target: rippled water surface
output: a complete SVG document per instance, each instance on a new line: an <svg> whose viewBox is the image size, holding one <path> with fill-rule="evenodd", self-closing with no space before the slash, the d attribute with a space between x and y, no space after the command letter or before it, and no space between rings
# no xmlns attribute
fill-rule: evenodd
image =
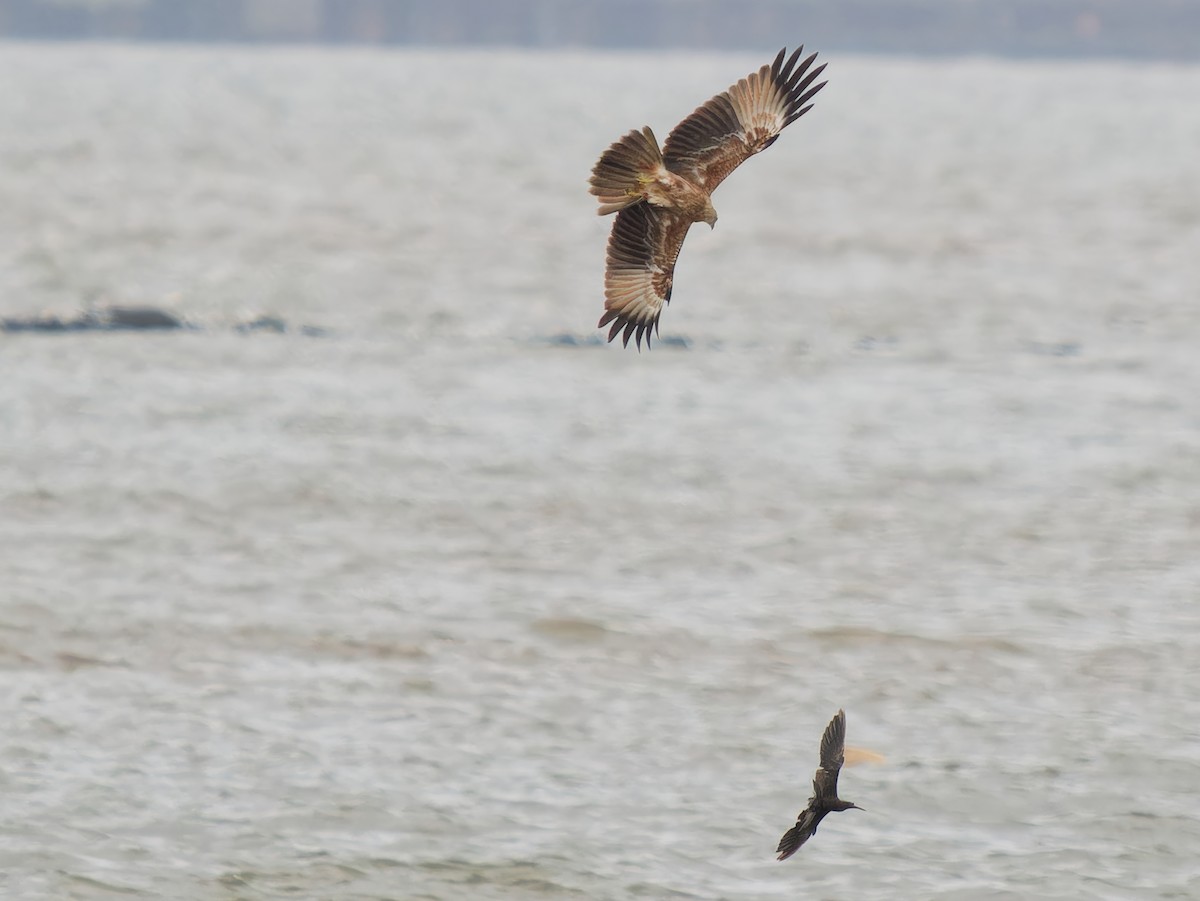
<svg viewBox="0 0 1200 901"><path fill-rule="evenodd" d="M196 327L173 333L0 334L0 697L0 893L13 898L629 899L1180 898L1200 896L1200 469L1200 69L1149 65L832 59L816 109L719 189L720 226L688 238L658 347L648 354L593 343L607 230L584 186L597 152L626 130L650 123L662 137L685 112L764 60L742 55L322 51L4 45L0 59L0 315L15 317L114 303L161 305ZM842 793L867 809L832 816L797 857L778 864L771 851L807 797L821 729L844 706L850 741L888 759L842 772ZM284 320L285 333L239 333L234 326L265 313Z"/></svg>

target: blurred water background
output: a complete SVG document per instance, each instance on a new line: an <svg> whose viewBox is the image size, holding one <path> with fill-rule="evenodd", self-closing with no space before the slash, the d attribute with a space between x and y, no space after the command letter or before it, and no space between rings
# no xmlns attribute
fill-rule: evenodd
<svg viewBox="0 0 1200 901"><path fill-rule="evenodd" d="M689 237L658 346L648 354L595 343L607 228L585 186L595 156L624 131L650 123L661 137L689 110L774 54L403 50L0 45L0 316L69 315L86 305L155 304L196 326L182 331L0 335L0 832L0 894L14 898L628 899L1176 898L1200 896L1200 104L1200 67L1179 65L833 58L816 108L718 190L719 227ZM868 810L832 816L796 859L777 864L771 851L808 796L821 729L844 706L851 743L885 753L888 763L844 770L841 792ZM287 328L242 334L234 326L268 314Z"/></svg>

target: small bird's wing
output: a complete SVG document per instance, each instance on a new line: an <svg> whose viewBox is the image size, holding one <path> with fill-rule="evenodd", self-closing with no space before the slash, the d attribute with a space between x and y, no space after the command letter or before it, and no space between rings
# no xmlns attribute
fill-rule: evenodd
<svg viewBox="0 0 1200 901"><path fill-rule="evenodd" d="M784 860L792 855L813 835L820 820L810 801L809 806L799 813L796 824L783 835L776 850L778 860Z"/></svg>
<svg viewBox="0 0 1200 901"><path fill-rule="evenodd" d="M845 726L845 713L840 708L825 730L820 745L820 765L814 776L814 800L837 799L837 779L844 760Z"/></svg>
<svg viewBox="0 0 1200 901"><path fill-rule="evenodd" d="M846 725L844 710L840 709L827 726L822 738L820 748L820 762L821 768L836 774L842 767L844 760Z"/></svg>
<svg viewBox="0 0 1200 901"><path fill-rule="evenodd" d="M644 334L649 348L652 331L656 330L663 306L670 300L675 264L683 242L692 222L668 209L654 207L644 202L620 210L614 223L608 244L605 277L605 312L599 321L598 328L613 322L608 338L610 342L622 331L625 346L634 334L639 348Z"/></svg>
<svg viewBox="0 0 1200 901"><path fill-rule="evenodd" d="M784 128L812 108L808 102L826 83L810 86L826 66L811 67L817 53L811 54L796 68L802 46L784 62L786 48L782 49L772 63L749 75L700 106L671 131L662 149L666 168L688 179L710 194L741 163L772 144Z"/></svg>

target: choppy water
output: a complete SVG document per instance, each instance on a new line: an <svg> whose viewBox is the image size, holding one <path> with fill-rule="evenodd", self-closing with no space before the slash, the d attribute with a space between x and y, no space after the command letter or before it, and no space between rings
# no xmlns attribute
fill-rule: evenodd
<svg viewBox="0 0 1200 901"><path fill-rule="evenodd" d="M1200 898L1200 168L1200 68L834 58L816 109L718 191L719 228L689 238L661 330L691 343L642 353L545 339L593 334L607 229L584 185L597 152L626 129L651 123L658 132L761 60L737 55L350 52L6 45L0 57L0 313L69 312L86 302L160 303L204 328L176 334L0 335L0 651L4 705L0 750L0 892L11 898L629 898ZM832 816L796 859L777 864L770 852L807 797L820 731L845 706L851 743L886 753L887 764L844 771L842 793L868 810ZM263 311L331 330L329 337L236 334L228 326Z"/></svg>

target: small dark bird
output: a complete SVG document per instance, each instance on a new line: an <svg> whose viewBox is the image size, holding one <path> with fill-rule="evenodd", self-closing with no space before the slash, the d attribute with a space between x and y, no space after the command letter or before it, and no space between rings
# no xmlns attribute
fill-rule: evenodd
<svg viewBox="0 0 1200 901"><path fill-rule="evenodd" d="M840 799L837 794L837 779L844 760L845 726L845 713L840 709L824 731L820 747L820 767L815 771L813 783L813 795L798 816L796 824L784 834L777 847L778 859L783 860L791 856L817 831L817 827L829 812L853 809L863 809L853 803Z"/></svg>

